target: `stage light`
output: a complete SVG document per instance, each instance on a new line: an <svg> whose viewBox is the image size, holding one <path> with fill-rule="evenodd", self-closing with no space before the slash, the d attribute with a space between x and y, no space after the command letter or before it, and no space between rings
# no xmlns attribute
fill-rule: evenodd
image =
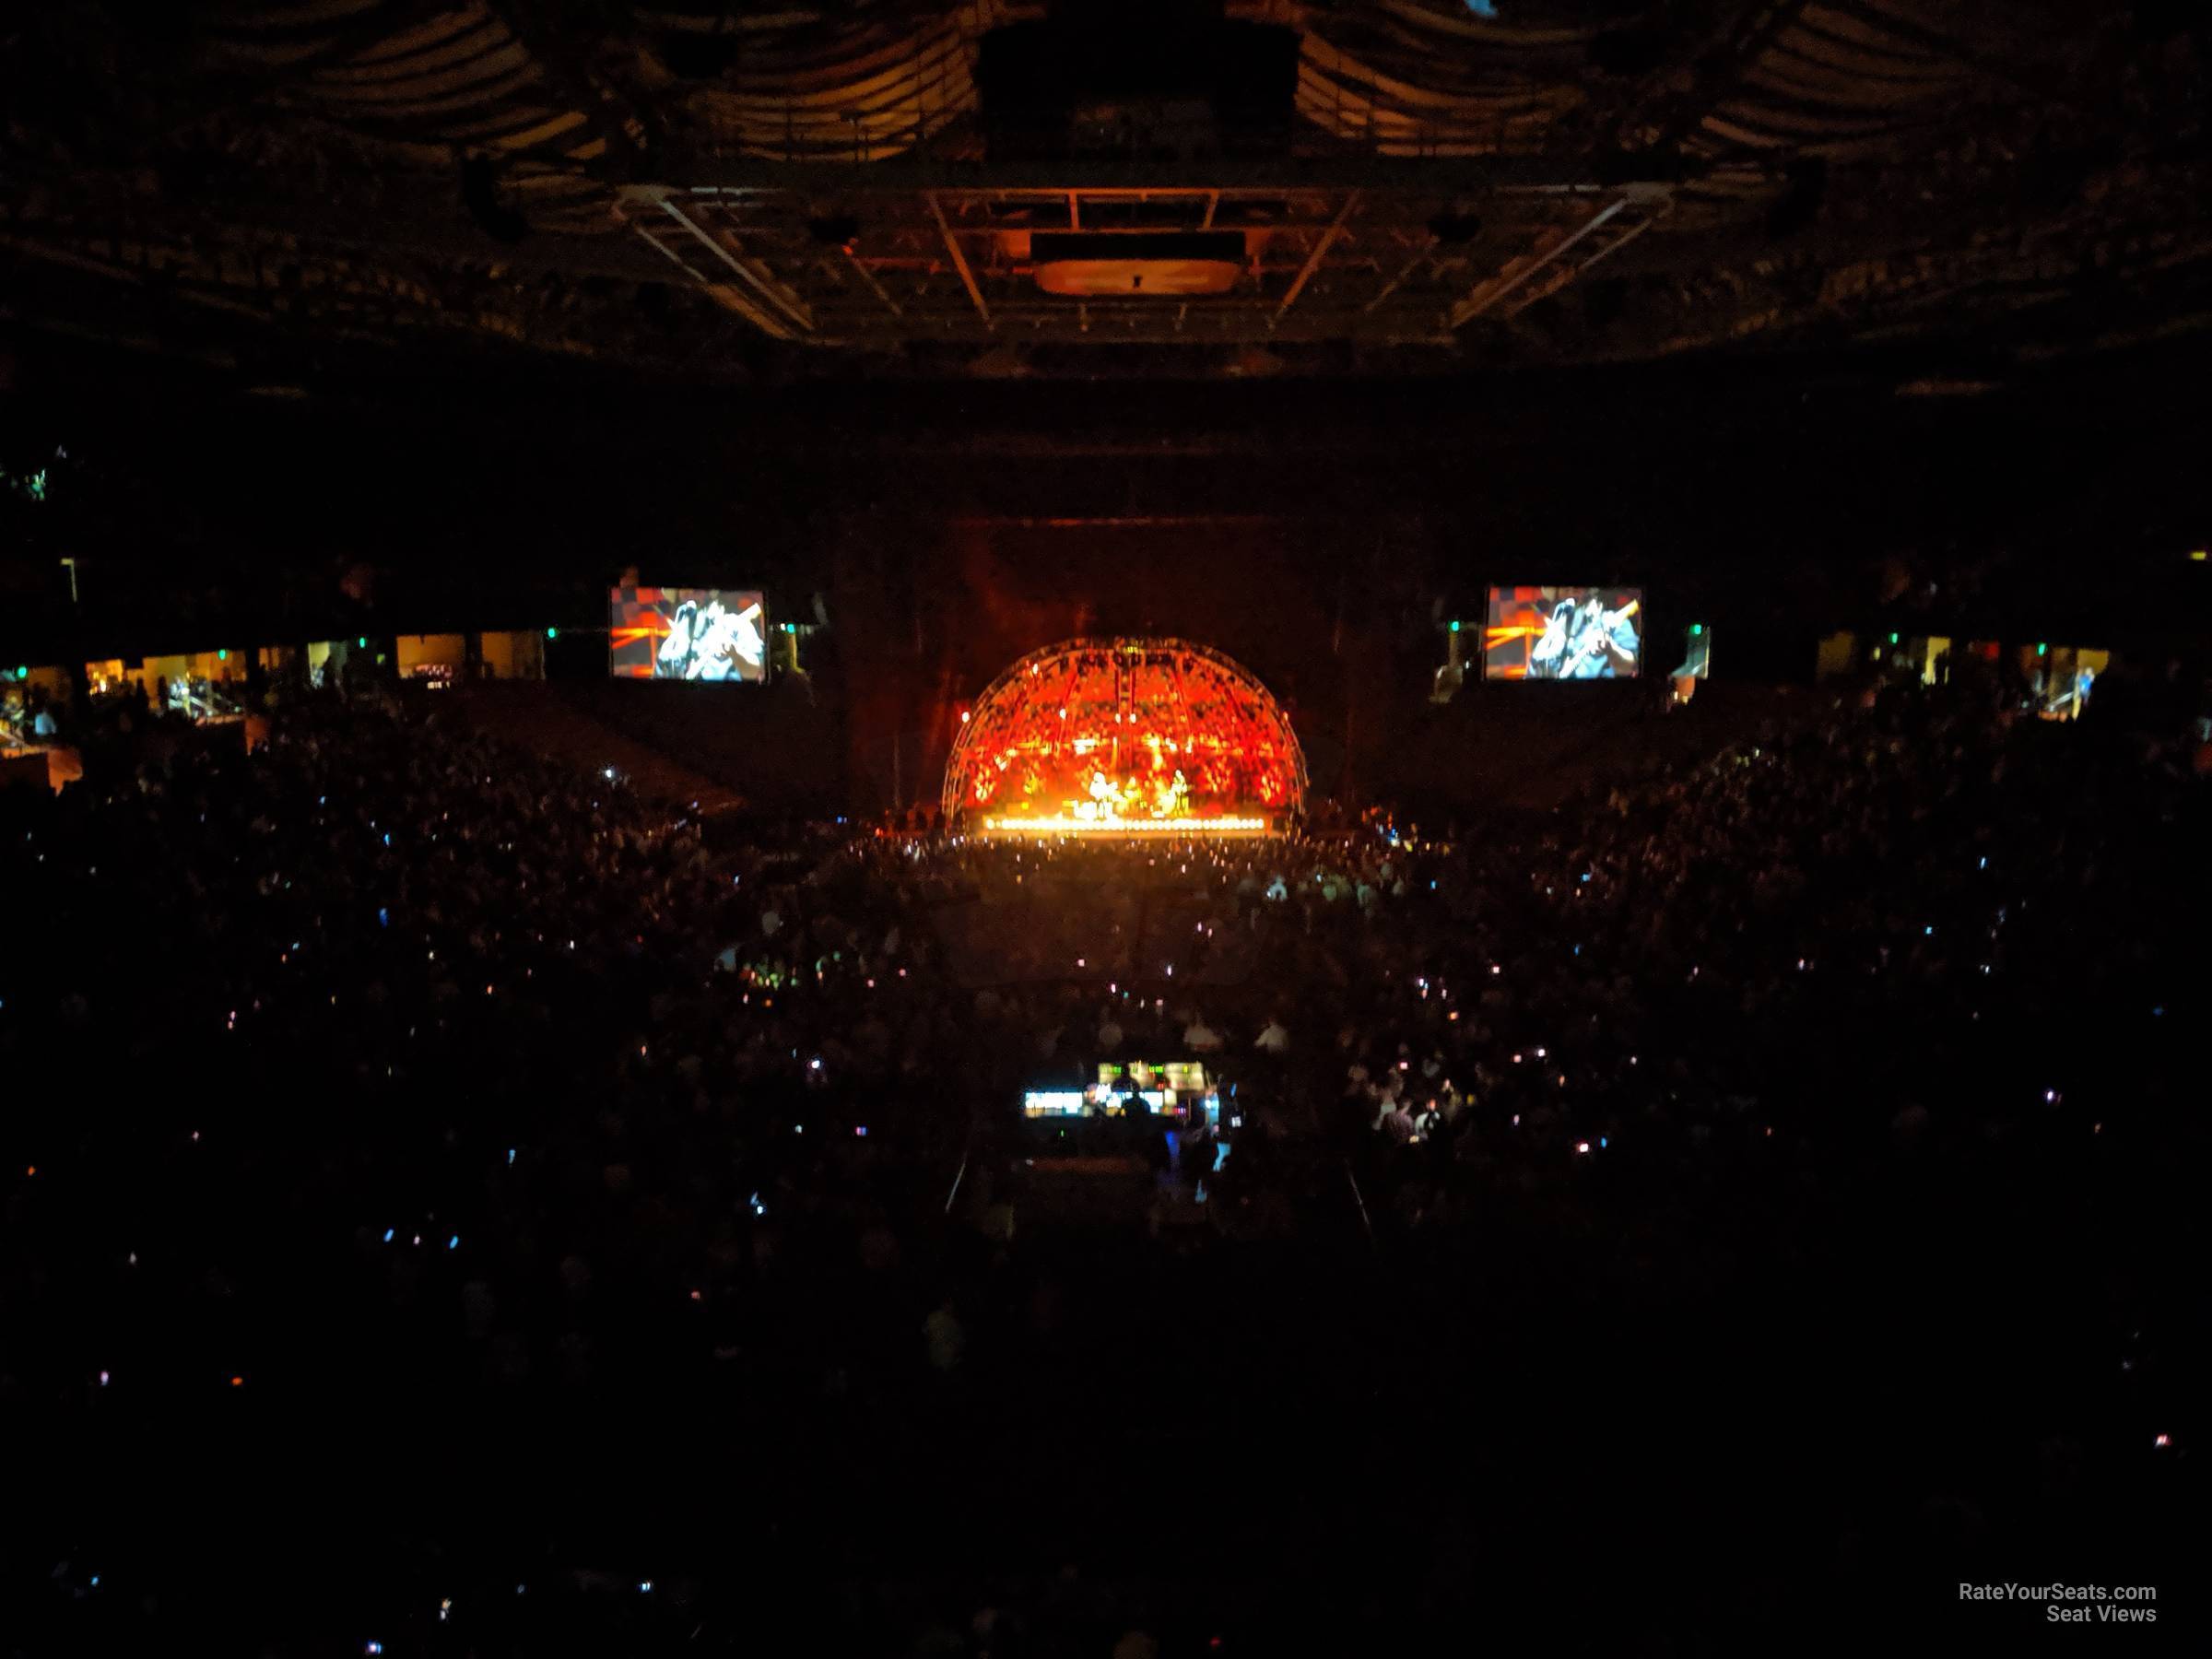
<svg viewBox="0 0 2212 1659"><path fill-rule="evenodd" d="M1165 835L1255 835L1267 833L1271 821L1265 817L1226 816L1154 819L1082 818L1058 814L1034 817L988 817L982 821L983 834L1082 835L1104 837Z"/></svg>
<svg viewBox="0 0 2212 1659"><path fill-rule="evenodd" d="M2201 548L2190 552L2188 556L2189 559L2195 562L2206 562L2208 550Z"/></svg>

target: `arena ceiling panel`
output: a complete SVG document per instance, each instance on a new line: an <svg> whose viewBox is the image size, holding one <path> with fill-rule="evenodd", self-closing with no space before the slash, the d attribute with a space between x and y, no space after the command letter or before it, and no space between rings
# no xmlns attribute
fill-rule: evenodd
<svg viewBox="0 0 2212 1659"><path fill-rule="evenodd" d="M935 0L524 6L509 0L233 0L148 27L102 8L46 7L0 55L9 117L0 207L9 321L226 361L374 348L605 362L706 382L849 370L1039 374L1116 347L1178 372L1268 373L1280 368L1616 363L1759 345L1956 344L2018 360L2200 329L2212 318L2212 185L2204 158L2205 28L2157 11L1944 0L1712 0L1641 6L1501 0L1486 16L1456 0L1221 0L1211 6ZM1206 235L1220 243L1199 268L1146 255L1142 239Z"/></svg>

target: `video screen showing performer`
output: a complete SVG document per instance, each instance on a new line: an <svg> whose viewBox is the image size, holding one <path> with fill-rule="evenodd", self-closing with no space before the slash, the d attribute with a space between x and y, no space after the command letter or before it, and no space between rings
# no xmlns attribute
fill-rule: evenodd
<svg viewBox="0 0 2212 1659"><path fill-rule="evenodd" d="M1640 677L1641 652L1641 590L1617 588L1520 586L1490 589L1484 641L1483 673L1489 679L1610 679Z"/></svg>
<svg viewBox="0 0 2212 1659"><path fill-rule="evenodd" d="M609 674L615 677L708 682L763 682L767 677L767 624L762 595L759 591L641 587L616 587L610 594Z"/></svg>

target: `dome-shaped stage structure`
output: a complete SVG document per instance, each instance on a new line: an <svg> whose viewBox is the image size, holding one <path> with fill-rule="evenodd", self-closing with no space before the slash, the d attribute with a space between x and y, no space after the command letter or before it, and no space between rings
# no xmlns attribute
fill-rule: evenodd
<svg viewBox="0 0 2212 1659"><path fill-rule="evenodd" d="M966 714L947 763L942 799L947 814L972 832L991 834L1269 833L1302 804L1308 782L1303 757L1286 713L1255 676L1219 652L1171 638L1066 641L1031 653L1000 674Z"/></svg>

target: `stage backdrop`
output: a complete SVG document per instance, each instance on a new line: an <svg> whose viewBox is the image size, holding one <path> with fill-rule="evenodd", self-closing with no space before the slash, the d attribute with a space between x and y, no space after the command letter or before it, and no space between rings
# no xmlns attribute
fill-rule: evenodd
<svg viewBox="0 0 2212 1659"><path fill-rule="evenodd" d="M1402 578L1406 535L1386 519L1337 524L1253 516L1054 520L951 517L919 545L888 526L852 521L837 533L832 624L848 717L852 798L866 806L935 805L959 712L1006 666L1031 649L1083 636L1170 635L1218 648L1255 673L1291 713L1317 795L1340 792L1363 706L1373 720L1390 683L1393 628L1409 600Z"/></svg>

